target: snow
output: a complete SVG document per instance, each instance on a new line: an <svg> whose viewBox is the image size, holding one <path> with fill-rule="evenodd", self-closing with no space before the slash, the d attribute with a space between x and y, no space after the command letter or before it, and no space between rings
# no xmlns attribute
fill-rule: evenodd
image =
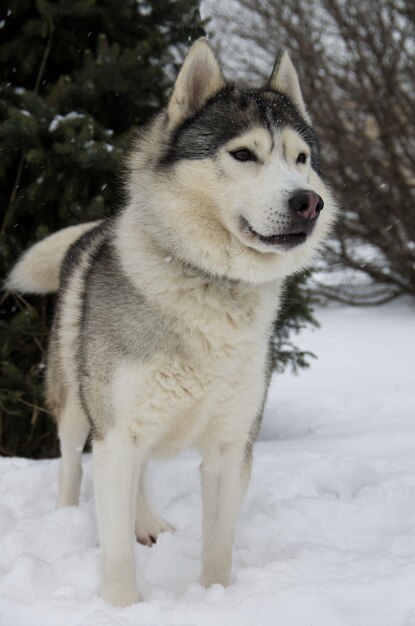
<svg viewBox="0 0 415 626"><path fill-rule="evenodd" d="M48 130L50 133L55 131L62 122L69 120L80 119L85 117L84 113L80 113L75 111L71 111L65 115L58 114L54 117L49 126Z"/></svg>
<svg viewBox="0 0 415 626"><path fill-rule="evenodd" d="M189 450L176 459L152 465L149 478L157 508L178 530L174 535L163 533L152 549L136 544L140 592L145 601L123 610L111 607L98 598L100 556L94 510L90 455L85 455L81 506L54 511L58 462L0 458L0 626L251 626L415 626L415 416L414 412L415 320L413 305L402 302L375 309L329 308L316 311L322 329L304 332L299 338L301 346L319 355L310 369L295 377L288 373L273 380L260 442L256 445L252 480L242 511L235 544L234 585L226 590L218 585L206 590L197 583L201 542L201 509L197 454Z"/></svg>

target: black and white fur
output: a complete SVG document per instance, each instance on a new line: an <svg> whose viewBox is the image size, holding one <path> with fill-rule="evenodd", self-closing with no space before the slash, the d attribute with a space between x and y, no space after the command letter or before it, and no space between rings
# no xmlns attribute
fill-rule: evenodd
<svg viewBox="0 0 415 626"><path fill-rule="evenodd" d="M321 176L318 143L301 95L297 74L287 54L279 56L270 80L264 88L248 90L225 84L218 61L204 38L192 45L176 83L168 107L144 129L128 161L128 203L116 218L63 230L31 248L13 269L8 282L10 288L37 293L60 290L50 342L47 381L47 401L57 420L62 453L57 506L77 505L81 478L81 453L90 431L92 435L96 506L103 557L102 598L123 607L138 600L133 544L136 538L150 545L161 531L174 530L153 511L145 492L145 466L150 457L173 454L190 445L202 451L201 477L203 501L203 549L201 583L231 584L232 547L239 510L250 476L253 444L259 428L269 377L269 346L284 278L308 266L326 238L335 218L335 206L330 190Z"/></svg>

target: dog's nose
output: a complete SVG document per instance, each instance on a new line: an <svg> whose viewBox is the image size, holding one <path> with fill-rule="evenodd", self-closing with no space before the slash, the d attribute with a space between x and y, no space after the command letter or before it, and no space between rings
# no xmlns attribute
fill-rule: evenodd
<svg viewBox="0 0 415 626"><path fill-rule="evenodd" d="M324 205L323 199L319 195L312 191L304 190L299 190L292 195L288 202L290 209L300 217L305 220L312 220L317 218Z"/></svg>

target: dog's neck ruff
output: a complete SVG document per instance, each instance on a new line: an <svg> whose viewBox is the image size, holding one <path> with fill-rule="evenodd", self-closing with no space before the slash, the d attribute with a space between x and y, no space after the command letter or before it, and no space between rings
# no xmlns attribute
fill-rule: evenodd
<svg viewBox="0 0 415 626"><path fill-rule="evenodd" d="M150 234L143 228L133 224L130 216L126 210L113 224L113 241L123 270L140 291L146 288L146 284L152 284L167 277L171 282L187 279L198 279L204 282L224 286L245 285L247 289L256 287L256 285L242 279L229 277L223 274L210 272L196 264L184 259L176 252L165 248Z"/></svg>
<svg viewBox="0 0 415 626"><path fill-rule="evenodd" d="M217 283L222 285L226 285L251 284L241 278L232 278L225 275L212 272L196 264L184 259L175 251L170 251L165 249L149 234L147 234L149 240L161 258L167 263L174 266L186 276L197 278L199 278L207 283Z"/></svg>

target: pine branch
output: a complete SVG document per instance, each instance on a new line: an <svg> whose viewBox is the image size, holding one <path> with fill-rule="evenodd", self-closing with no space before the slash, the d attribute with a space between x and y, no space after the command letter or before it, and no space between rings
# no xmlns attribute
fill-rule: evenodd
<svg viewBox="0 0 415 626"><path fill-rule="evenodd" d="M23 172L25 161L25 153L22 151L20 158L15 181L5 213L0 232L2 234L5 232L11 213L20 184ZM47 17L49 28L49 34L48 38L42 59L37 75L33 92L36 96L38 94L45 69L47 60L51 50L53 34L54 30L52 21L50 17Z"/></svg>

